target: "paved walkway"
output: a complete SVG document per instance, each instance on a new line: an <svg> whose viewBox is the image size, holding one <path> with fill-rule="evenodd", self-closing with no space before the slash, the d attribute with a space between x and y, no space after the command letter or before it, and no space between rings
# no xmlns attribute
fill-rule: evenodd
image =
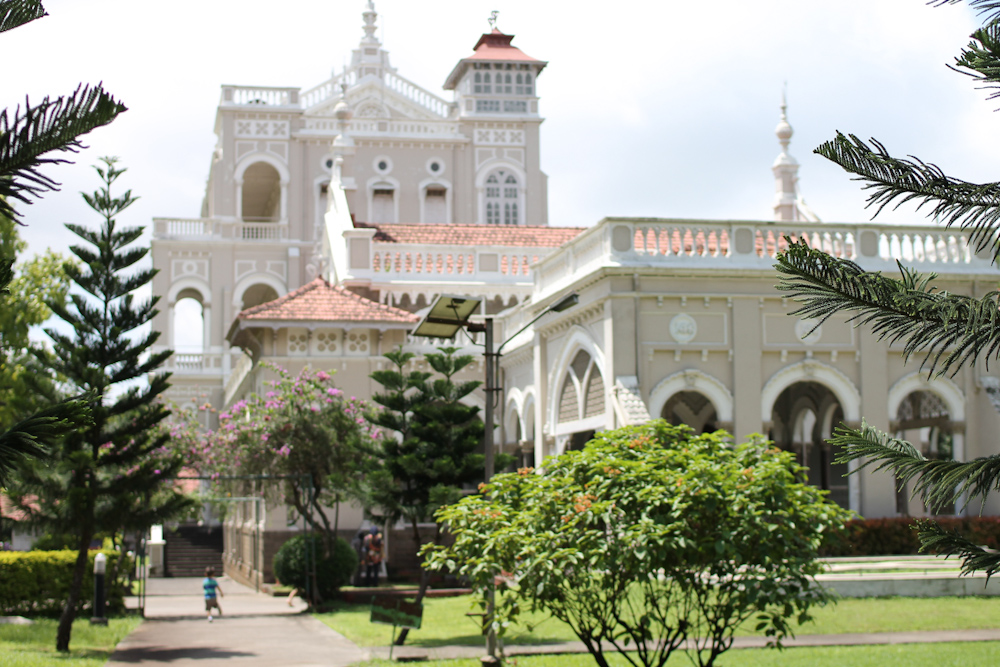
<svg viewBox="0 0 1000 667"><path fill-rule="evenodd" d="M200 578L149 579L145 623L119 644L106 667L169 665L173 667L215 667L224 663L229 667L300 667L327 666L342 667L367 658L367 653L321 622L302 612L306 605L297 599L293 607L288 606L285 599L263 595L224 577L219 579L224 595L219 601L224 614L211 623L206 620Z"/></svg>

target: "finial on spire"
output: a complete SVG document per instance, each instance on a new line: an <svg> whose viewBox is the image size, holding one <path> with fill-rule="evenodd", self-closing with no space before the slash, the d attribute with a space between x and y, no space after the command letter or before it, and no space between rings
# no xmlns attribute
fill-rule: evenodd
<svg viewBox="0 0 1000 667"><path fill-rule="evenodd" d="M488 20L491 30L496 30L497 19L499 12L498 10L492 10L490 16Z"/></svg>
<svg viewBox="0 0 1000 667"><path fill-rule="evenodd" d="M368 0L363 15L365 37L361 42L371 44L378 44L378 40L375 36L375 32L377 28L375 24L377 17L377 13L375 9L373 0Z"/></svg>

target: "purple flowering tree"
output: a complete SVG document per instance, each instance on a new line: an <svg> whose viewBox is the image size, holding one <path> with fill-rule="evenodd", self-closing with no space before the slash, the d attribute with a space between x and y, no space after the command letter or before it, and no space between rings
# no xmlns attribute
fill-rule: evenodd
<svg viewBox="0 0 1000 667"><path fill-rule="evenodd" d="M371 460L368 454L380 433L364 419L365 403L333 386L331 373L306 369L294 376L282 368L267 366L278 375L263 395L254 394L237 402L219 415L219 428L199 440L188 438L191 458L203 472L217 478L232 476L283 476L279 485L268 485L273 492L278 490L278 500L291 506L316 530L324 534L331 544L339 528L339 503L360 498L364 473ZM325 508L334 508L332 520Z"/></svg>

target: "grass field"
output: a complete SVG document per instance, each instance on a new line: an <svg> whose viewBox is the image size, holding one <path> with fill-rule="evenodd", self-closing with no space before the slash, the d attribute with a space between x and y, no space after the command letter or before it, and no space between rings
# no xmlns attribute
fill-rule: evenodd
<svg viewBox="0 0 1000 667"><path fill-rule="evenodd" d="M109 619L109 626L91 626L88 619L79 619L74 622L71 643L71 651L67 654L61 654L55 651L55 638L58 621L54 619L37 619L33 625L0 625L0 663L5 667L46 667L52 665L65 665L69 667L103 667L118 643L141 623L142 619L136 616Z"/></svg>
<svg viewBox="0 0 1000 667"><path fill-rule="evenodd" d="M718 667L876 667L903 665L910 667L966 667L977 664L985 665L994 664L1000 647L999 642L970 642L966 643L912 644L885 646L824 647L786 649L782 651L759 649L736 650L725 653L717 661ZM508 662L513 667L594 667L594 660L587 654L571 655L519 657ZM433 661L418 663L423 667L480 667L479 659L469 660ZM679 653L672 656L668 663L669 667L692 665L685 655ZM629 667L627 662L618 655L608 655L612 667ZM396 664L388 661L370 661L357 667L390 667Z"/></svg>
<svg viewBox="0 0 1000 667"><path fill-rule="evenodd" d="M814 621L798 628L797 634L840 634L847 633L1000 628L1000 598L899 598L843 599L835 605L815 610ZM410 632L407 644L416 646L477 645L482 642L477 619L464 616L471 608L471 597L463 597L426 599L422 628ZM333 612L315 615L324 623L361 646L387 646L390 641L391 627L369 623L370 609L368 605L342 605ZM537 644L577 640L570 629L557 620L537 614L524 616L524 624L508 630L505 642L509 644ZM739 634L754 634L748 629Z"/></svg>

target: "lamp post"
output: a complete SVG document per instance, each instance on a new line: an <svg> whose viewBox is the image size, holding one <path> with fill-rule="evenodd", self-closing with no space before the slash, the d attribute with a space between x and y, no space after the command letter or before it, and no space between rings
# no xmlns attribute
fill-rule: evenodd
<svg viewBox="0 0 1000 667"><path fill-rule="evenodd" d="M426 315L413 331L413 335L446 339L452 339L463 326L469 332L484 333L485 378L484 389L486 397L484 415L484 481L488 484L495 471L495 459L493 426L495 405L500 402L494 397L503 389L495 385L498 362L504 347L521 333L550 312L561 312L579 304L578 294L571 293L540 313L501 343L494 353L494 318L488 317L481 323L467 321L478 310L483 298L447 295L439 295ZM483 665L497 664L497 637L492 625L495 586L491 586L487 596L486 618L490 623L486 641L487 654L481 661Z"/></svg>
<svg viewBox="0 0 1000 667"><path fill-rule="evenodd" d="M90 621L91 625L107 625L108 621L105 615L105 580L107 557L104 553L99 553L95 556L94 565L94 589L93 612Z"/></svg>

